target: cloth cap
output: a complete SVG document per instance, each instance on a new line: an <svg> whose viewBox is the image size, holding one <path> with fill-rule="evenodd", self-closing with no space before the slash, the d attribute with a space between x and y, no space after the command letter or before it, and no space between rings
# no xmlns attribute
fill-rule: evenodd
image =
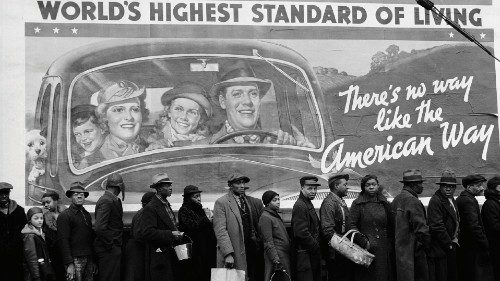
<svg viewBox="0 0 500 281"><path fill-rule="evenodd" d="M155 195L156 193L152 191L151 191L144 193L141 199L141 203L144 204L148 204L152 199Z"/></svg>
<svg viewBox="0 0 500 281"><path fill-rule="evenodd" d="M440 179L436 184L440 185L441 184L454 185L458 185L457 180L455 174L451 171L444 171Z"/></svg>
<svg viewBox="0 0 500 281"><path fill-rule="evenodd" d="M315 176L305 176L300 179L301 186L307 185L314 186L319 186L322 184L318 183L318 178Z"/></svg>
<svg viewBox="0 0 500 281"><path fill-rule="evenodd" d="M187 197L186 198L193 194L199 193L203 192L196 186L192 185L189 185L184 188L184 190L183 197Z"/></svg>
<svg viewBox="0 0 500 281"><path fill-rule="evenodd" d="M347 174L338 174L333 176L328 179L328 183L329 187L332 187L334 182L338 179L345 179L347 182L349 179L349 175Z"/></svg>
<svg viewBox="0 0 500 281"><path fill-rule="evenodd" d="M497 186L500 185L500 175L497 175L493 177L489 180L488 180L487 184L487 188L493 190L494 188L495 190Z"/></svg>
<svg viewBox="0 0 500 281"><path fill-rule="evenodd" d="M462 180L462 184L464 188L468 188L466 187L472 184L483 182L487 181L486 178L481 175L477 174L472 174L474 175L469 175L463 178Z"/></svg>
<svg viewBox="0 0 500 281"><path fill-rule="evenodd" d="M145 86L140 87L134 83L126 80L123 80L118 82L113 83L100 91L98 94L97 100L98 104L106 103L110 103L117 102L137 97L142 96L145 92Z"/></svg>
<svg viewBox="0 0 500 281"><path fill-rule="evenodd" d="M154 188L160 183L173 183L173 181L171 181L167 173L165 172L161 173L159 173L153 176L152 181L152 185L151 183L150 188Z"/></svg>
<svg viewBox="0 0 500 281"><path fill-rule="evenodd" d="M262 196L262 201L265 206L266 206L272 201L275 196L280 195L274 191L270 190L269 190L265 192L264 193Z"/></svg>
<svg viewBox="0 0 500 281"><path fill-rule="evenodd" d="M248 183L250 181L249 177L246 176L240 173L237 172L232 174L228 177L228 185L230 185L235 182L241 180L242 180L246 183Z"/></svg>
<svg viewBox="0 0 500 281"><path fill-rule="evenodd" d="M72 193L79 192L84 193L85 198L87 198L89 196L89 192L85 190L84 185L83 183L79 182L73 182L70 187L70 189L66 191L66 195L69 199L74 194Z"/></svg>
<svg viewBox="0 0 500 281"><path fill-rule="evenodd" d="M405 183L403 182L421 182L425 181L420 170L416 169L411 169L403 172L403 180L399 182Z"/></svg>
<svg viewBox="0 0 500 281"><path fill-rule="evenodd" d="M205 90L199 85L195 83L189 82L184 82L167 91L162 95L161 100L162 105L165 106L173 100L177 98L186 98L194 101L200 105L200 107L204 109L207 116L210 117L212 116L212 107L208 99L207 99Z"/></svg>
<svg viewBox="0 0 500 281"><path fill-rule="evenodd" d="M10 183L4 182L0 182L0 190L8 190L13 189L13 187Z"/></svg>

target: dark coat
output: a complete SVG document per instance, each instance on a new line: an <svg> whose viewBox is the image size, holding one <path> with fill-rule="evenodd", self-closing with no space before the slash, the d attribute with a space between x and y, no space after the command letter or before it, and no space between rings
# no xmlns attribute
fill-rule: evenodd
<svg viewBox="0 0 500 281"><path fill-rule="evenodd" d="M395 240L395 255L397 280L414 281L425 281L429 279L427 261L427 251L429 250L431 237L429 231L426 218L425 208L418 198L417 194L412 190L405 187L392 203L392 210L394 218Z"/></svg>
<svg viewBox="0 0 500 281"><path fill-rule="evenodd" d="M63 211L57 218L58 238L60 242L62 258L63 263L66 265L73 263L73 257L88 256L93 254L94 233L92 227L92 221L90 213L81 206L76 206L75 204L71 204L69 208Z"/></svg>
<svg viewBox="0 0 500 281"><path fill-rule="evenodd" d="M120 199L109 191L105 191L103 195L98 199L95 209L95 229L96 239L94 244L95 246L96 253L99 253L109 251L113 246L117 246L121 247L122 243L123 227L123 219L122 221L123 213L122 204Z"/></svg>
<svg viewBox="0 0 500 281"><path fill-rule="evenodd" d="M265 266L265 281L269 281L273 272L273 262L278 261L282 264L287 273L291 275L291 264L290 262L291 246L289 237L283 222L281 218L277 212L267 207L265 207L259 221L259 233L264 245L264 249L265 255L264 254Z"/></svg>
<svg viewBox="0 0 500 281"><path fill-rule="evenodd" d="M351 205L350 219L348 225L348 229L356 229L367 237L370 244L369 251L376 256L369 268L356 267L355 274L355 280L364 280L368 281L375 280L385 281L394 280L394 250L393 246L394 236L393 238L394 228L391 209L390 205L385 196L379 194L376 199L371 199L366 193L361 193L357 199Z"/></svg>
<svg viewBox="0 0 500 281"><path fill-rule="evenodd" d="M126 245L125 256L125 268L124 281L144 281L144 266L145 246L143 242L136 238L137 236L137 221L141 219L141 215L143 210L142 208L133 216L131 226L131 236Z"/></svg>
<svg viewBox="0 0 500 281"><path fill-rule="evenodd" d="M442 258L446 257L446 253L452 249L453 245L452 241L459 224L459 217L455 210L458 212L458 208L454 199L452 197L453 207L448 198L438 189L430 199L427 211L428 218L427 219L432 240L429 256L435 258Z"/></svg>
<svg viewBox="0 0 500 281"><path fill-rule="evenodd" d="M484 225L485 231L489 244L490 248L490 252L491 262L494 270L495 276L495 280L498 281L500 280L500 193L486 189L485 194L486 200L482 208L482 218Z"/></svg>
<svg viewBox="0 0 500 281"><path fill-rule="evenodd" d="M321 259L320 246L320 221L313 205L311 201L300 192L299 197L295 203L292 210L292 217L291 221L294 238L294 244L296 253L296 262L297 280L312 280L316 281L320 280L321 275L320 264Z"/></svg>
<svg viewBox="0 0 500 281"><path fill-rule="evenodd" d="M42 228L45 235L45 239L52 264L56 274L56 280L61 281L66 281L66 274L65 267L63 263L60 248L60 241L57 234L57 220L55 212L46 212L44 215L44 222ZM67 208L62 205L57 206L59 214Z"/></svg>
<svg viewBox="0 0 500 281"><path fill-rule="evenodd" d="M323 201L320 208L320 220L321 226L320 230L322 243L322 248L324 249L323 254L328 256L328 258L333 259L335 258L336 251L328 245L328 244L335 232L338 235L343 235L348 229L347 223L349 219L349 210L347 206L344 201L331 191Z"/></svg>
<svg viewBox="0 0 500 281"><path fill-rule="evenodd" d="M24 247L23 246L24 254L24 258L23 262L24 268L24 280L27 281L40 280L45 281L54 280L52 279L45 279L40 268L39 259L43 258L45 263L50 267L52 267L45 239L42 234L27 224L22 230ZM53 275L52 278L56 278Z"/></svg>
<svg viewBox="0 0 500 281"><path fill-rule="evenodd" d="M24 209L11 199L7 209L7 214L0 211L0 272L2 273L2 277L6 280L18 281L22 280L23 276L22 260L23 256L23 240L21 232L27 221Z"/></svg>
<svg viewBox="0 0 500 281"><path fill-rule="evenodd" d="M140 218L137 222L136 238L145 243L145 281L170 280L180 280L180 275L178 261L173 247L176 241L172 231L178 230L175 224L170 218L167 212L166 207L158 197L154 196L150 202L144 207Z"/></svg>
<svg viewBox="0 0 500 281"><path fill-rule="evenodd" d="M212 223L207 217L201 205L190 200L183 203L178 213L179 221L179 230L184 231L187 236L193 241L192 252L192 258L186 261L182 261L183 267L185 269L183 273L183 281L194 280L210 280L211 268L214 268L216 263L216 244L217 244L213 228Z"/></svg>

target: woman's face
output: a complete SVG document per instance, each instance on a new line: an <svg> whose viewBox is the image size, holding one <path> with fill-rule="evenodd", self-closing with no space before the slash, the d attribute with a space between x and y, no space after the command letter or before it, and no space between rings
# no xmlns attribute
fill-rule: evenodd
<svg viewBox="0 0 500 281"><path fill-rule="evenodd" d="M279 195L276 195L269 204L270 208L274 210L279 211L280 207L280 199Z"/></svg>
<svg viewBox="0 0 500 281"><path fill-rule="evenodd" d="M201 204L201 193L196 193L191 196L191 200L199 204Z"/></svg>
<svg viewBox="0 0 500 281"><path fill-rule="evenodd" d="M30 222L33 226L37 228L41 228L43 224L43 215L42 213L38 213L31 216Z"/></svg>
<svg viewBox="0 0 500 281"><path fill-rule="evenodd" d="M378 192L379 188L379 186L377 180L373 179L369 179L365 184L365 191L366 191L368 195L373 196Z"/></svg>
<svg viewBox="0 0 500 281"><path fill-rule="evenodd" d="M134 99L127 102L118 102L111 105L106 111L106 117L108 124L110 134L126 142L130 142L134 140L139 133L141 127L142 119L142 115L140 105L138 99Z"/></svg>
<svg viewBox="0 0 500 281"><path fill-rule="evenodd" d="M190 99L184 98L177 98L172 101L170 106L168 110L168 114L172 127L177 133L186 135L194 132L196 129L201 118L200 105L196 102Z"/></svg>
<svg viewBox="0 0 500 281"><path fill-rule="evenodd" d="M103 133L100 127L93 123L92 123L90 119L84 123L80 125L73 127L73 133L77 143L88 153L92 153L99 147L102 142L103 137Z"/></svg>

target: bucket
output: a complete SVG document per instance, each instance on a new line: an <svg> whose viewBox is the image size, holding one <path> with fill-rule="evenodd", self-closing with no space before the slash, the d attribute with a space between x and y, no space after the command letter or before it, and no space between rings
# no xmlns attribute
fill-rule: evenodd
<svg viewBox="0 0 500 281"><path fill-rule="evenodd" d="M183 260L190 259L192 255L192 241L186 234L185 237L189 239L189 243L182 244L175 246L174 247L175 252L178 259L179 260Z"/></svg>

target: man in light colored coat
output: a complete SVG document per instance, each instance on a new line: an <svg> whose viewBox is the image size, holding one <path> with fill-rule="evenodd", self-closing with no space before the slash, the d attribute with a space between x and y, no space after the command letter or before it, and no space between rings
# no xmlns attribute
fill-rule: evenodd
<svg viewBox="0 0 500 281"><path fill-rule="evenodd" d="M246 185L251 179L239 173L233 173L228 180L228 186L229 192L216 201L214 207L214 214L213 218L214 230L217 240L217 267L235 268L246 272L246 279L252 281L261 279L263 274L260 263L263 259L261 248L260 241L257 235L257 226L258 220L263 208L262 202L258 199L245 195Z"/></svg>

